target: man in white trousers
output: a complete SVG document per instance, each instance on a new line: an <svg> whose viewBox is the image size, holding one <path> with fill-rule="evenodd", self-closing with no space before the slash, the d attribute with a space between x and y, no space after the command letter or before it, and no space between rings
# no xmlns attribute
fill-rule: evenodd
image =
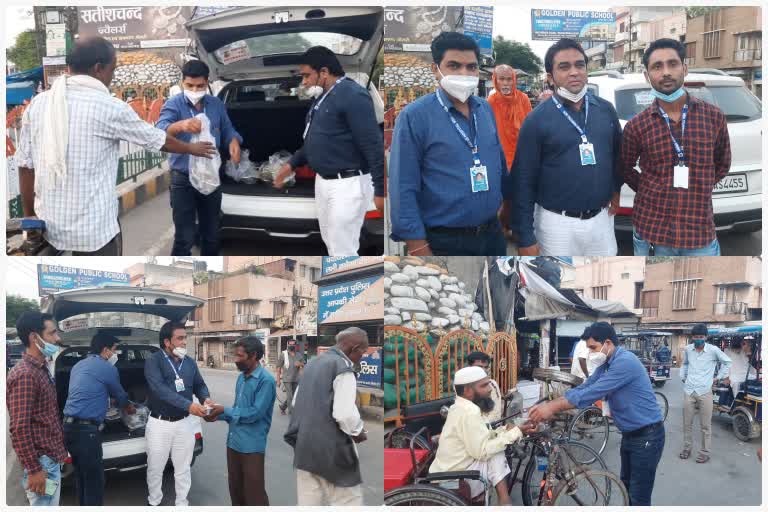
<svg viewBox="0 0 768 512"><path fill-rule="evenodd" d="M159 506L162 500L162 474L170 456L174 469L176 506L188 506L187 495L191 486L191 465L195 444L195 434L200 431L200 418L208 414L208 405L212 408L215 404L210 400L208 389L194 360L186 356L186 330L183 323L169 321L161 327L159 339L162 350L153 354L145 365L145 375L148 385L148 404L150 415L145 431L147 446L147 465L148 505ZM193 394L202 404L193 402Z"/></svg>
<svg viewBox="0 0 768 512"><path fill-rule="evenodd" d="M367 332L352 326L336 335L337 344L308 363L304 369L301 381L294 396L294 409L288 429L283 437L294 449L294 466L297 471L297 506L363 506L362 481L358 451L356 445L368 439L356 402L357 382L353 367L359 363L368 348Z"/></svg>
<svg viewBox="0 0 768 512"><path fill-rule="evenodd" d="M315 198L321 235L330 256L348 256L357 254L365 215L372 203L383 213L384 207L384 158L383 135L376 118L373 102L367 90L346 76L335 54L326 47L316 46L307 50L299 59L299 71L302 78L302 86L309 96L315 98L307 115L304 133L304 144L283 167L275 177L274 186L282 189L286 179L297 168L307 165L318 174L315 183Z"/></svg>

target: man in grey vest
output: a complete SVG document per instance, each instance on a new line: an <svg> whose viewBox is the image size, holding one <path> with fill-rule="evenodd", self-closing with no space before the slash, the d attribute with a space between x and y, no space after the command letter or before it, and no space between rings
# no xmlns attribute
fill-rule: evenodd
<svg viewBox="0 0 768 512"><path fill-rule="evenodd" d="M290 414L293 414L293 398L298 385L300 375L300 371L303 365L303 360L296 353L296 340L289 340L287 346L287 350L281 352L276 369L277 377L277 388L283 385L286 393L286 401L279 407L282 415L286 415L286 408Z"/></svg>
<svg viewBox="0 0 768 512"><path fill-rule="evenodd" d="M288 429L284 436L285 441L294 448L294 466L297 470L297 506L362 506L362 481L356 444L367 440L363 422L355 403L357 382L353 366L359 363L368 348L368 338L366 332L353 326L336 335L337 344L307 364L294 397L294 409Z"/></svg>

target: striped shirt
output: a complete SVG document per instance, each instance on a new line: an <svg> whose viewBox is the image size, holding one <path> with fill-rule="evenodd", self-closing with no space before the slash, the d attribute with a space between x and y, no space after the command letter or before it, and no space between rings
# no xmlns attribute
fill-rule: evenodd
<svg viewBox="0 0 768 512"><path fill-rule="evenodd" d="M65 251L94 252L109 243L119 232L116 188L120 141L124 140L154 151L159 151L166 141L166 133L145 122L124 102L106 94L73 85L67 85L67 107L69 118L66 177L62 180L40 166L42 159L42 137L47 91L35 97L24 113L17 155L18 166L35 170L35 212L46 224L46 240L57 249Z"/></svg>

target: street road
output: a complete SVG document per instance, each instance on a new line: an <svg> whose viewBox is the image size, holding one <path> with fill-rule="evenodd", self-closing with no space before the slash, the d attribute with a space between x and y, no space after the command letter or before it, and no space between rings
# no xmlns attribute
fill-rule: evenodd
<svg viewBox="0 0 768 512"><path fill-rule="evenodd" d="M230 505L226 460L226 438L229 426L223 422L209 423L203 422L204 451L192 468L192 485L188 498L190 505ZM293 449L282 440L290 417L281 415L276 403L266 453L266 486L271 505L287 506L296 504L295 473L293 467ZM366 419L366 428L369 432L369 440L359 445L364 485L364 504L373 506L383 504L383 423ZM145 469L122 473L108 472L106 479L105 506L146 505L147 494ZM229 405L233 403L237 372L223 370L201 369L214 401ZM22 473L7 437L7 459L6 500L8 505L28 505L20 483ZM77 500L73 483L65 483L62 492L61 505L76 506ZM162 505L174 505L173 476L167 473L163 486L164 497Z"/></svg>

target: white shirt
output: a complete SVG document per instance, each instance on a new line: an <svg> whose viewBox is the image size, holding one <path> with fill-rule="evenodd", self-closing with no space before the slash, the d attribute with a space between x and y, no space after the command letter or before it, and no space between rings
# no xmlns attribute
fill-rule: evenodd
<svg viewBox="0 0 768 512"><path fill-rule="evenodd" d="M570 374L580 377L585 380L588 378L584 373L579 362L579 358L583 358L587 360L587 368L588 372L592 373L592 369L588 359L589 349L585 340L579 340L574 350L573 359Z"/></svg>
<svg viewBox="0 0 768 512"><path fill-rule="evenodd" d="M743 383L747 380L756 378L756 369L750 365L749 358L744 352L743 349L737 352L729 348L724 351L727 356L731 358L732 363L730 368L728 377L733 382Z"/></svg>
<svg viewBox="0 0 768 512"><path fill-rule="evenodd" d="M42 161L42 125L44 117L47 91L36 96L24 112L20 137L16 156L19 167L35 169L35 212L46 224L46 238L57 250L91 252L102 248L119 233L116 186L121 140L129 141L152 151L159 151L166 141L166 133L140 119L134 110L124 102L109 95L73 85L67 87L67 107L69 118L69 136L67 146L67 176L62 180L56 180L53 174L39 165Z"/></svg>

